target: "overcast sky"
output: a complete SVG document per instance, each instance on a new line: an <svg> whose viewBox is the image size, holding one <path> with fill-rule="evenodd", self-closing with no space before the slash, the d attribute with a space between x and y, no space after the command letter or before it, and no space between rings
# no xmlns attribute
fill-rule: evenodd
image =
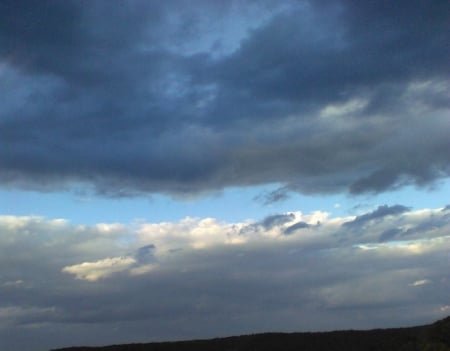
<svg viewBox="0 0 450 351"><path fill-rule="evenodd" d="M26 1L0 0L0 347L3 351L40 350L61 346L221 336L264 331L294 331L410 325L429 322L450 314L450 215L449 6L449 1L369 1L345 0L289 1L174 1Z"/></svg>

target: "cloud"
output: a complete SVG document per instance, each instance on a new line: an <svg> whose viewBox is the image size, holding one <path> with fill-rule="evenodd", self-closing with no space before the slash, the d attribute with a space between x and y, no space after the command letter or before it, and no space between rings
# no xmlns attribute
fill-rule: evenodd
<svg viewBox="0 0 450 351"><path fill-rule="evenodd" d="M8 307L0 307L0 327L3 326L13 324L38 324L44 321L52 320L56 321L58 312L54 307L31 307L12 306Z"/></svg>
<svg viewBox="0 0 450 351"><path fill-rule="evenodd" d="M101 278L104 278L118 272L124 271L131 267L137 261L133 258L129 257L116 257L112 258L108 258L100 260L93 262L84 262L80 264L69 266L64 267L61 271L73 274L79 279L84 279L90 281L95 281Z"/></svg>
<svg viewBox="0 0 450 351"><path fill-rule="evenodd" d="M357 217L351 221L344 223L344 226L349 227L361 227L368 222L381 219L386 216L393 216L398 215L407 211L409 211L407 207L400 205L395 205L391 206L383 205L385 206L380 206L374 211Z"/></svg>
<svg viewBox="0 0 450 351"><path fill-rule="evenodd" d="M446 36L448 5L445 1L428 7L419 1L398 1L393 4L348 1L326 2L237 2L230 5L200 1L196 5L174 2L112 4L100 1L94 6L72 1L43 3L4 1L1 6L0 92L5 101L0 108L0 184L5 187L46 191L81 188L107 196L132 196L147 193L165 193L180 196L238 186L277 183L283 189L262 197L267 204L284 199L289 193L380 192L408 185L427 186L449 176L448 106L448 49Z"/></svg>
<svg viewBox="0 0 450 351"><path fill-rule="evenodd" d="M145 262L151 262L154 258L153 251L156 247L152 244L151 244L140 247L139 249L138 249L135 256L137 261L140 263Z"/></svg>
<svg viewBox="0 0 450 351"><path fill-rule="evenodd" d="M418 280L414 282L411 284L409 285L414 286L420 286L430 283L430 281L426 279L422 279L424 280Z"/></svg>
<svg viewBox="0 0 450 351"><path fill-rule="evenodd" d="M256 196L254 200L255 200L262 203L263 205L267 205L283 201L289 198L289 188L285 187L281 187L273 191L263 193Z"/></svg>
<svg viewBox="0 0 450 351"><path fill-rule="evenodd" d="M352 217L333 217L323 212L303 213L296 211L272 216L262 220L231 223L219 221L213 218L186 218L176 222L119 224L73 225L66 221L32 217L0 216L0 264L3 268L0 278L0 340L9 340L1 347L24 350L87 343L100 344L168 339L210 337L272 330L275 322L280 331L323 330L341 328L367 328L425 323L444 316L448 302L448 253L450 249L450 219L443 209L404 210L400 211L382 207L385 215L374 216L377 210L366 215L375 219L364 221L364 229L360 232L349 231L345 225ZM390 228L414 229L409 235L378 238ZM46 340L37 344L32 341Z"/></svg>
<svg viewBox="0 0 450 351"><path fill-rule="evenodd" d="M311 226L307 223L302 221L300 221L284 229L284 233L287 235L293 234L296 230L308 228Z"/></svg>
<svg viewBox="0 0 450 351"><path fill-rule="evenodd" d="M404 233L404 229L400 228L392 228L388 229L382 233L379 240L380 242L387 241L394 239L397 235L402 234Z"/></svg>
<svg viewBox="0 0 450 351"><path fill-rule="evenodd" d="M450 306L448 305L444 305L446 306L442 306L441 309L442 312L446 312L450 310Z"/></svg>
<svg viewBox="0 0 450 351"><path fill-rule="evenodd" d="M10 287L19 286L23 284L24 283L23 280L18 280L14 281L10 281L4 282L2 286L5 287Z"/></svg>
<svg viewBox="0 0 450 351"><path fill-rule="evenodd" d="M292 221L295 217L295 215L291 213L288 214L274 215L272 215L267 217L263 219L260 223L263 227L263 228L267 230L271 229L275 226L279 226Z"/></svg>

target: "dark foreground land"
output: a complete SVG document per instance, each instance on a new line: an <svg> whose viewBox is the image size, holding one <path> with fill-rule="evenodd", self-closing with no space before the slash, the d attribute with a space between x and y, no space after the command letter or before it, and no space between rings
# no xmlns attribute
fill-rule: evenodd
<svg viewBox="0 0 450 351"><path fill-rule="evenodd" d="M268 333L202 340L140 344L117 345L101 347L74 347L61 349L53 351L190 351L295 351L335 351L438 351L450 351L450 316L444 319L429 325L408 328L386 329L380 329L365 331L343 331L308 333Z"/></svg>

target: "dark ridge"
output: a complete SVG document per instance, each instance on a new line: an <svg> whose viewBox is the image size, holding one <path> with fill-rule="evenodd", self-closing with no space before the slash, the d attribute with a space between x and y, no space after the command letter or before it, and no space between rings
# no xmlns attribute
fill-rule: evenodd
<svg viewBox="0 0 450 351"><path fill-rule="evenodd" d="M131 344L96 347L70 347L52 351L281 351L387 351L450 351L450 316L444 319L428 325L405 328L379 329L364 331L357 331L353 330L310 333L268 333L201 340L170 342L158 342L142 344Z"/></svg>

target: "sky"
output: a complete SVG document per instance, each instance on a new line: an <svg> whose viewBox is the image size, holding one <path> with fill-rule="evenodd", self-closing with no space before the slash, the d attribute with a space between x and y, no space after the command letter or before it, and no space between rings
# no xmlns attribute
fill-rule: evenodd
<svg viewBox="0 0 450 351"><path fill-rule="evenodd" d="M450 196L449 1L368 1L346 0L249 1L229 0L108 1L0 0L0 349L4 351L43 351L58 347L204 338L270 331L314 331L408 326L427 323L450 315Z"/></svg>

